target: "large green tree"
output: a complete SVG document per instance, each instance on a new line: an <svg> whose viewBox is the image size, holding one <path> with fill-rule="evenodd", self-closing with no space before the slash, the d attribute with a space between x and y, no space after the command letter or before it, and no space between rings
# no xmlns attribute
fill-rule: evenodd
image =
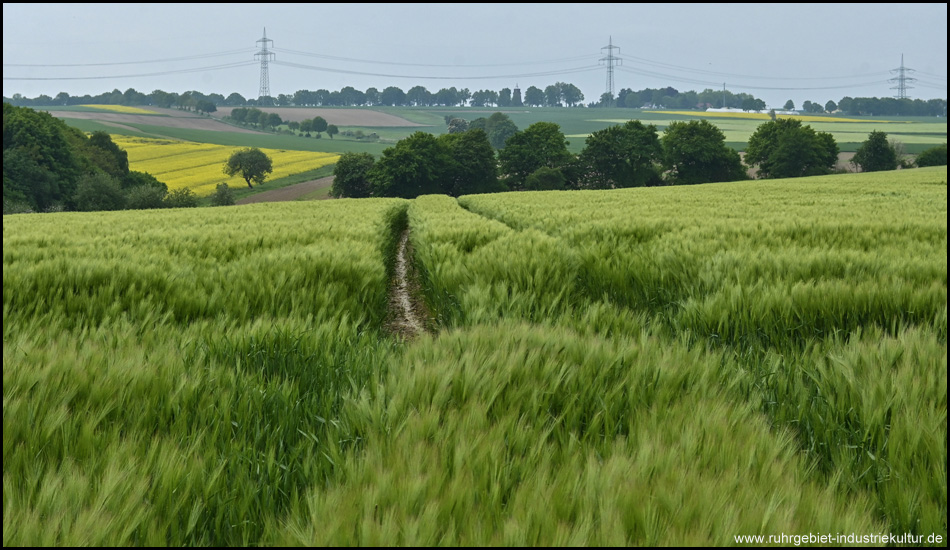
<svg viewBox="0 0 950 550"><path fill-rule="evenodd" d="M264 183L268 174L272 173L273 169L272 161L266 154L256 147L246 148L233 152L225 164L223 172L229 176L240 175L246 182L249 188L253 188L252 182L259 185Z"/></svg>
<svg viewBox="0 0 950 550"><path fill-rule="evenodd" d="M469 127L469 123L467 120L460 118L451 118L448 123L448 127L447 132L450 134L457 134L462 133L468 131Z"/></svg>
<svg viewBox="0 0 950 550"><path fill-rule="evenodd" d="M512 104L512 93L510 88L504 88L499 91L498 96L498 107L510 107Z"/></svg>
<svg viewBox="0 0 950 550"><path fill-rule="evenodd" d="M412 198L426 194L439 194L443 192L442 183L452 161L450 152L445 142L439 140L430 133L418 131L397 142L395 146L385 149L368 174L369 180L373 187L373 196Z"/></svg>
<svg viewBox="0 0 950 550"><path fill-rule="evenodd" d="M399 88L391 85L383 90L380 96L381 104L388 106L401 106L406 104L406 94Z"/></svg>
<svg viewBox="0 0 950 550"><path fill-rule="evenodd" d="M3 193L5 213L14 204L17 211L46 211L54 209L114 209L123 207L123 201L111 198L116 183L122 194L141 186L154 187L161 193L165 193L165 185L148 174L129 170L128 154L114 143L110 135L102 131L95 131L89 136L46 113L23 107L16 107L4 103ZM100 199L94 195L101 192L104 196ZM80 180L84 183L80 194ZM108 176L103 179L94 176Z"/></svg>
<svg viewBox="0 0 950 550"><path fill-rule="evenodd" d="M748 178L738 152L726 145L724 132L707 120L674 121L666 129L661 139L663 147L663 166L667 173L670 182L676 184L695 184L715 182L734 181Z"/></svg>
<svg viewBox="0 0 950 550"><path fill-rule="evenodd" d="M507 140L518 131L517 127L507 114L496 112L487 118L483 117L476 118L469 123L468 129L483 129L487 135L492 146L497 149L503 148Z"/></svg>
<svg viewBox="0 0 950 550"><path fill-rule="evenodd" d="M498 181L498 165L495 155L495 151L489 141L487 134L482 129L474 129L459 133L443 134L436 139L446 147L451 159L446 168L441 180L442 192L457 197L466 194L486 193L503 190Z"/></svg>
<svg viewBox="0 0 950 550"><path fill-rule="evenodd" d="M375 163L374 155L364 152L346 152L341 155L334 168L334 180L329 194L336 198L363 198L372 196L373 189L368 175Z"/></svg>
<svg viewBox="0 0 950 550"><path fill-rule="evenodd" d="M860 145L851 161L853 165L858 167L864 172L868 172L892 170L896 170L898 166L898 155L894 148L888 141L887 135L884 131L874 130L869 135L867 139Z"/></svg>
<svg viewBox="0 0 950 550"><path fill-rule="evenodd" d="M544 91L534 86L530 86L525 90L524 104L528 106L539 107L545 105L545 96Z"/></svg>
<svg viewBox="0 0 950 550"><path fill-rule="evenodd" d="M644 125L640 120L633 120L621 125L615 125L593 133L587 138L585 146L578 158L579 173L578 186L587 188L605 189L661 185L660 164L662 157L662 145L655 125Z"/></svg>
<svg viewBox="0 0 950 550"><path fill-rule="evenodd" d="M5 204L12 200L26 203L33 211L44 211L56 205L71 201L78 179L83 172L83 162L70 143L86 141L85 135L47 113L3 103L3 195Z"/></svg>
<svg viewBox="0 0 950 550"><path fill-rule="evenodd" d="M418 85L409 89L406 95L406 100L410 106L429 106L432 102L432 94L425 87Z"/></svg>
<svg viewBox="0 0 950 550"><path fill-rule="evenodd" d="M751 167L757 167L759 178L788 178L828 174L834 171L837 160L839 149L833 137L826 132L817 132L797 119L782 118L759 125L749 139L745 154L744 162Z"/></svg>
<svg viewBox="0 0 950 550"><path fill-rule="evenodd" d="M489 116L486 127L486 131L489 140L492 146L497 149L501 149L505 146L508 139L518 131L517 127L507 114L497 112Z"/></svg>
<svg viewBox="0 0 950 550"><path fill-rule="evenodd" d="M114 177L121 178L129 172L128 154L112 141L111 136L103 131L94 131L87 140L88 147L81 146L87 158L105 172Z"/></svg>
<svg viewBox="0 0 950 550"><path fill-rule="evenodd" d="M556 85L552 84L547 86L544 91L545 101L545 106L556 107L561 107L561 92L560 88Z"/></svg>
<svg viewBox="0 0 950 550"><path fill-rule="evenodd" d="M260 123L264 127L270 127L275 129L283 123L282 118L276 113L267 113L266 117L261 117Z"/></svg>
<svg viewBox="0 0 950 550"><path fill-rule="evenodd" d="M584 96L580 89L570 83L559 82L555 84L559 91L559 95L566 105L572 107L583 102Z"/></svg>
<svg viewBox="0 0 950 550"><path fill-rule="evenodd" d="M509 188L513 190L523 189L527 178L541 167L559 169L568 164L573 158L567 148L569 144L557 123L548 122L536 122L508 138L504 148L500 150L498 155L502 173Z"/></svg>

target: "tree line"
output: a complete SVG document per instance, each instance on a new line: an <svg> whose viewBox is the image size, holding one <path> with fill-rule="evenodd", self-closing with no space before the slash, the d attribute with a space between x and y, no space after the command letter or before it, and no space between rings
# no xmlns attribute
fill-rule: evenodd
<svg viewBox="0 0 950 550"><path fill-rule="evenodd" d="M497 91L485 89L472 91L467 88L450 87L431 92L422 86L415 86L406 91L394 85L380 90L372 86L364 91L347 86L338 91L322 90L299 90L293 94L280 94L273 97L247 98L235 92L226 96L217 93L205 94L198 91L179 93L156 90L148 94L130 88L123 92L118 89L94 96L90 95L72 96L63 91L54 97L43 94L31 99L15 93L11 98L4 97L4 102L19 106L38 107L101 104L135 106L151 106L213 112L203 107L242 107L307 106L311 107L332 106L447 106L499 107L524 106L582 106L584 97L580 89L570 83L557 82L542 89L530 85L522 99L521 89L503 88Z"/></svg>
<svg viewBox="0 0 950 550"><path fill-rule="evenodd" d="M569 152L567 142L557 123L537 122L520 131L504 113L497 112L489 117L466 122L458 118L448 120L449 132L438 136L419 131L384 150L379 160L367 153L344 153L336 165L331 195L337 197L394 197L411 198L426 194L460 195L512 191L574 189L603 189L740 180L748 177L737 152L726 145L724 133L706 120L672 123L661 138L656 125L646 125L637 120L606 128L590 135L583 150L577 156Z"/></svg>
<svg viewBox="0 0 950 550"><path fill-rule="evenodd" d="M331 139L341 132L336 125L330 124L322 117L318 116L300 121L285 121L276 113L268 113L254 107L247 108L241 107L232 110L229 116L231 120L243 125L255 125L263 130L274 129L285 123L292 132L301 131L307 137L311 137L311 131L319 138L324 131Z"/></svg>
<svg viewBox="0 0 950 550"><path fill-rule="evenodd" d="M755 168L759 179L802 177L835 173L840 149L830 133L816 131L796 119L774 119L759 126L749 140L744 159L726 144L722 130L705 120L671 122L661 136L656 126L634 120L591 133L579 155L568 152L568 142L556 123L537 122L519 131L505 114L498 112L489 117L470 121L448 118L449 133L438 136L418 131L384 151L379 159L368 153L344 153L335 167L332 197L393 197L412 198L426 194L460 195L509 191L576 189L601 189L710 183L748 179L748 169ZM897 145L888 141L884 132L873 132L855 155L855 167L864 171L893 170L901 164ZM946 145L926 151L919 156L925 163L946 164Z"/></svg>
<svg viewBox="0 0 950 550"><path fill-rule="evenodd" d="M648 108L657 107L687 110L713 108L732 108L750 111L764 111L767 107L765 102L749 94L741 93L735 94L727 90L706 89L699 93L692 91L680 92L671 87L654 89L649 88L637 91L626 88L621 90L615 98L607 94L602 95L598 106L611 106L631 108ZM829 100L823 103L806 99L799 107L790 99L785 102L781 108L789 111L798 110L812 114L835 113L852 116L928 116L947 117L947 99L933 99L927 100L845 96L838 101Z"/></svg>
<svg viewBox="0 0 950 550"><path fill-rule="evenodd" d="M97 131L88 136L47 113L3 103L3 213L65 211L89 211L181 207L197 206L197 197L188 189L168 191L167 186L150 174L129 169L128 156L105 132Z"/></svg>
<svg viewBox="0 0 950 550"><path fill-rule="evenodd" d="M319 90L299 90L293 94L280 94L276 97L246 98L237 92L227 95L189 91L181 94L159 90L146 94L129 87L124 93L117 89L94 96L72 96L62 91L54 97L40 95L31 99L18 94L3 100L18 106L44 107L61 105L104 104L188 109L203 112L214 112L216 107L332 106L513 107L621 107L630 108L661 107L671 109L735 108L758 112L767 108L764 101L749 94L707 88L701 92L678 90L672 87L635 90L623 87L615 97L606 92L595 102L584 103L584 94L574 84L557 82L542 88L530 86L522 92L519 88L503 88L499 91L446 88L431 92L422 86L414 86L407 91L395 86L378 89L373 86L362 92L348 85L339 91ZM806 100L799 109L809 113L840 113L845 115L904 116L946 116L948 102L944 99L905 99L845 96L838 101L829 100L823 103ZM789 99L782 108L795 111L796 105Z"/></svg>

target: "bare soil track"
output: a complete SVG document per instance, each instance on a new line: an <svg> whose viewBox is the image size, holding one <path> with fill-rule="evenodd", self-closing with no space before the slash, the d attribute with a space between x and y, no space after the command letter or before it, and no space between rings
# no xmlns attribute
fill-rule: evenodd
<svg viewBox="0 0 950 550"><path fill-rule="evenodd" d="M333 181L333 176L328 176L320 179L308 181L278 189L258 193L241 199L235 202L240 205L264 202L271 202L292 201L317 190L327 188L331 186Z"/></svg>
<svg viewBox="0 0 950 550"><path fill-rule="evenodd" d="M418 280L418 276L412 264L412 249L409 239L409 230L407 227L400 236L395 264L395 270L390 290L389 312L386 324L387 330L392 334L404 340L410 340L427 332L426 323L430 316L424 302Z"/></svg>

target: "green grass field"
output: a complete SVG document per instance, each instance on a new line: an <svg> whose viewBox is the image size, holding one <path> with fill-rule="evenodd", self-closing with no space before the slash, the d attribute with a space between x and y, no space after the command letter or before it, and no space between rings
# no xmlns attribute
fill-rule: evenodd
<svg viewBox="0 0 950 550"><path fill-rule="evenodd" d="M4 217L4 546L563 545L602 546L736 545L740 535L947 535L947 170L943 167L866 174L625 190L323 201L139 212L33 214ZM387 333L388 295L398 236L406 226L435 332L407 342Z"/></svg>

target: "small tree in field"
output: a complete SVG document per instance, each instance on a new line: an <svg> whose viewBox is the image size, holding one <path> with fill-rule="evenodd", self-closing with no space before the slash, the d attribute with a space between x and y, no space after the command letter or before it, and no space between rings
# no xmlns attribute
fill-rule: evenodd
<svg viewBox="0 0 950 550"><path fill-rule="evenodd" d="M860 167L861 171L866 172L893 170L897 169L898 165L898 157L897 153L893 147L888 141L886 132L875 130L869 134L868 138L857 150L851 162L854 165Z"/></svg>
<svg viewBox="0 0 950 550"><path fill-rule="evenodd" d="M829 174L833 172L838 157L839 149L831 134L824 132L816 132L809 126L803 125L799 119L783 118L761 124L750 137L746 148L744 162L750 167L758 167L758 177L763 179L800 177Z"/></svg>
<svg viewBox="0 0 950 550"><path fill-rule="evenodd" d="M318 116L311 119L310 129L316 133L319 138L320 134L328 129L328 122L322 117Z"/></svg>
<svg viewBox="0 0 950 550"><path fill-rule="evenodd" d="M707 120L694 120L692 121L674 121L667 128L661 140L663 146L662 163L670 181L675 184L699 184L703 183L735 181L747 179L747 174L738 152L726 145L724 132Z"/></svg>
<svg viewBox="0 0 950 550"><path fill-rule="evenodd" d="M253 188L252 182L257 183L259 185L265 181L267 175L273 171L272 162L268 156L257 148L246 148L234 152L227 161L223 170L228 176L240 175L246 182L249 188Z"/></svg>

